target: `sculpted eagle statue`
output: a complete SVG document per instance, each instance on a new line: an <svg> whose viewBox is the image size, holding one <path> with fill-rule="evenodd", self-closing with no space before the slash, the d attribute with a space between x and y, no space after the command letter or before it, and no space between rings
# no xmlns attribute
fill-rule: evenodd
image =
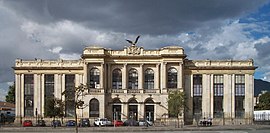
<svg viewBox="0 0 270 133"><path fill-rule="evenodd" d="M133 45L131 46L133 46L137 43L139 38L140 38L140 34L139 37L138 35L135 41L136 42L131 41L127 39L125 40L129 43Z"/></svg>

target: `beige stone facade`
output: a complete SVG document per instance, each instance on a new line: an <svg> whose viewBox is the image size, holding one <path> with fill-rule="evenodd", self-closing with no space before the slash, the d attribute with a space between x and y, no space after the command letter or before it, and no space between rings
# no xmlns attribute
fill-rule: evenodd
<svg viewBox="0 0 270 133"><path fill-rule="evenodd" d="M255 68L252 60L243 60L239 61L231 60L221 60L217 61L207 60L200 60L196 61L187 59L183 48L176 46L171 46L165 47L155 50L146 50L142 47L133 45L120 50L113 50L100 47L86 47L83 52L80 60L43 60L39 59L35 60L25 60L17 59L14 67L16 92L16 117L20 118L35 117L35 109L40 117L44 117L44 110L46 94L51 92L46 92L46 86L53 85L53 96L64 100L65 96L61 95L68 86L66 81L68 76L74 76L74 85L77 86L82 83L88 85L88 94L82 98L88 106L81 110L77 110L79 117L93 118L100 117L106 117L111 119L115 118L125 120L131 117L137 119L147 118L153 121L157 121L168 117L168 92L172 90L181 90L185 92L187 106L184 113L184 120L186 124L194 122L196 117L204 118L212 117L215 124L235 124L239 123L251 124L253 115L253 91L254 89L253 76ZM235 97L239 97L241 109L242 114L238 117L235 113ZM222 108L220 113L222 117L216 117L216 113L218 109L215 105L215 99L216 93L219 100L222 104ZM53 81L47 82L48 75L52 75ZM236 80L239 76L244 78L244 80ZM194 101L195 96L199 102L198 105ZM24 92L30 90L32 85L32 92ZM216 83L216 79L223 79ZM195 114L195 105L198 112ZM34 80L29 82L29 77ZM235 87L239 88L239 84L241 89L235 89ZM97 107L92 106L97 105Z"/></svg>

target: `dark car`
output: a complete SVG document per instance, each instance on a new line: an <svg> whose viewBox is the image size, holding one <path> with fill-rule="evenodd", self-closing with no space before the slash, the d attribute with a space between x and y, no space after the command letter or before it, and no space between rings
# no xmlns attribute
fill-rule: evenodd
<svg viewBox="0 0 270 133"><path fill-rule="evenodd" d="M129 119L125 121L123 125L126 126L139 126L139 125L138 121L137 121L133 119Z"/></svg>
<svg viewBox="0 0 270 133"><path fill-rule="evenodd" d="M25 120L23 123L23 127L32 127L33 125L31 120Z"/></svg>
<svg viewBox="0 0 270 133"><path fill-rule="evenodd" d="M75 122L76 124L75 120L69 120L66 122L66 126L69 127L74 127L76 125Z"/></svg>
<svg viewBox="0 0 270 133"><path fill-rule="evenodd" d="M81 120L80 118L79 127L90 127L90 122L88 118L82 118Z"/></svg>
<svg viewBox="0 0 270 133"><path fill-rule="evenodd" d="M38 120L36 126L42 126L42 127L46 126L45 121L43 120Z"/></svg>
<svg viewBox="0 0 270 133"><path fill-rule="evenodd" d="M51 122L51 126L54 127L61 127L61 121L59 120L54 120Z"/></svg>

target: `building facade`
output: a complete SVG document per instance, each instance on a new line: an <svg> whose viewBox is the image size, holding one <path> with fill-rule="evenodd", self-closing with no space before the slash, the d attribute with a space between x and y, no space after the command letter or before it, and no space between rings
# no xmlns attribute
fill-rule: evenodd
<svg viewBox="0 0 270 133"><path fill-rule="evenodd" d="M83 52L80 60L43 60L39 59L33 60L25 60L17 59L14 67L16 92L16 118L24 119L37 116L44 117L46 98L53 97L60 99L65 100L66 96L61 94L66 90L71 90L83 83L88 86L88 94L82 97L84 103L89 104L86 108L76 110L79 117L89 118L106 117L112 119L118 119L125 120L129 118L138 119L147 118L152 121L158 121L168 117L168 95L170 91L179 90L184 92L186 96L186 106L184 114L181 118L188 124L194 123L195 119L212 117L214 124L251 124L253 117L253 105L254 79L253 75L256 68L251 60L243 60L239 61L233 60L187 60L183 47L173 46L164 47L156 50L146 50L142 47L132 45L120 50L113 50L100 47L86 47ZM65 117L69 118L74 115L74 109L70 106L65 106Z"/></svg>

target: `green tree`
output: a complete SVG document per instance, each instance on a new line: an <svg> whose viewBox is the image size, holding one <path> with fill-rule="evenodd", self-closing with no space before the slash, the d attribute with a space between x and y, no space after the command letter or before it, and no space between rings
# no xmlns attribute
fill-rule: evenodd
<svg viewBox="0 0 270 133"><path fill-rule="evenodd" d="M265 92L267 93L262 94L259 98L258 110L270 110L270 92Z"/></svg>
<svg viewBox="0 0 270 133"><path fill-rule="evenodd" d="M9 90L7 95L6 96L6 102L12 103L15 104L15 88L14 84L10 86L9 85Z"/></svg>
<svg viewBox="0 0 270 133"><path fill-rule="evenodd" d="M74 104L75 116L75 125L76 129L75 127L75 132L78 133L77 117L77 109L82 109L86 107L87 106L82 99L82 97L86 95L87 93L87 86L82 84L80 85L79 86L74 88L75 98L73 97L69 97L69 94L72 93L68 91L64 91L62 94L63 95L67 95L67 99L64 100L67 100L65 101L70 100L74 102L73 106Z"/></svg>
<svg viewBox="0 0 270 133"><path fill-rule="evenodd" d="M182 111L184 110L185 104L185 97L184 92L180 91L181 90L177 90L175 91L170 91L168 97L168 106L169 116L172 117L177 117L177 119L179 115L182 115Z"/></svg>
<svg viewBox="0 0 270 133"><path fill-rule="evenodd" d="M50 97L46 98L45 110L45 114L44 115L46 116L55 118L56 117L63 117L64 115L64 104L61 99L54 98Z"/></svg>

